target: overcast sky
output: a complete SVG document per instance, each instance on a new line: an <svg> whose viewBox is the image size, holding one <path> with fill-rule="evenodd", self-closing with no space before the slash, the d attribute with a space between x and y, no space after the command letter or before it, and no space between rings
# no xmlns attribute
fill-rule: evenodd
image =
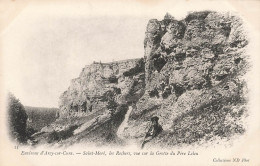
<svg viewBox="0 0 260 166"><path fill-rule="evenodd" d="M34 14L29 8L13 22L4 35L5 72L7 87L25 105L33 106L58 107L58 97L68 88L71 79L78 77L83 67L90 64L94 61L108 62L113 61L132 58L141 58L143 55L143 44L145 28L147 23L147 18L115 15L111 16L87 15L78 15L72 16L68 13L51 15L47 15L43 12Z"/></svg>
<svg viewBox="0 0 260 166"><path fill-rule="evenodd" d="M94 4L89 3L73 5L69 3L61 5L56 3L38 5L32 3L26 7L6 29L3 34L3 48L5 71L4 71L6 86L15 96L21 100L22 104L30 106L53 107L58 107L58 100L61 93L67 90L71 79L78 77L83 67L90 64L94 61L98 61L107 62L125 59L140 58L144 56L143 43L147 22L153 18L162 19L167 11L178 19L183 18L192 7L192 4L185 6L185 10L177 7L177 0L174 7L166 4L162 6L155 4L130 3L128 4L112 3L108 5Z"/></svg>

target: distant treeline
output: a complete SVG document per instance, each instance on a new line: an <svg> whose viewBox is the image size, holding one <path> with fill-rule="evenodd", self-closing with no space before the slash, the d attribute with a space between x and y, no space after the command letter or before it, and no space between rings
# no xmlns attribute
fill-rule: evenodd
<svg viewBox="0 0 260 166"><path fill-rule="evenodd" d="M35 107L25 106L25 110L28 116L28 120L27 125L28 128L31 128L38 131L42 128L53 122L57 119L57 116L58 108L53 108Z"/></svg>

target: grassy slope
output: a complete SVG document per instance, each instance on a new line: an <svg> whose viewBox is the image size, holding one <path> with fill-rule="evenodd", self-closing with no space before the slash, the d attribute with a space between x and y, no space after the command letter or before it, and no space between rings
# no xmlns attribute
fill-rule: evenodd
<svg viewBox="0 0 260 166"><path fill-rule="evenodd" d="M120 105L117 109L116 114L111 118L103 120L105 121L100 121L98 124L86 129L86 130L79 133L80 134L73 135L73 131L78 128L85 123L92 120L96 117L106 114L106 110L101 108L101 110L87 116L81 117L75 117L68 119L59 119L51 124L58 125L65 125L70 126L66 129L58 132L56 131L49 133L43 133L35 138L39 140L39 144L48 143L54 144L59 142L59 146L68 146L74 144L87 142L89 143L93 143L97 146L101 146L110 144L119 145L124 142L118 138L116 134L117 130L119 126L123 120L128 107L125 105Z"/></svg>
<svg viewBox="0 0 260 166"><path fill-rule="evenodd" d="M246 130L245 119L248 115L246 106L247 102L246 98L244 98L246 92L242 92L242 89L246 87L244 83L239 83L239 86L231 91L228 91L222 94L218 93L223 91L222 89L225 87L237 77L235 74L234 77L227 78L221 83L209 89L199 96L202 97L196 97L196 101L194 109L190 109L173 119L172 123L172 127L168 130L163 131L161 134L147 145L148 147L157 146L167 148L174 146L184 146L192 144L201 144L217 142L221 140L231 140L238 135L243 134ZM198 100L207 98L203 102ZM157 112L161 110L153 110Z"/></svg>

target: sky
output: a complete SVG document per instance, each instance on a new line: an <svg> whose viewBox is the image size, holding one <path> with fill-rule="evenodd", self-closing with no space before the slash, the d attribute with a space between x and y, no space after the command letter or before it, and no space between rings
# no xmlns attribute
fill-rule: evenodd
<svg viewBox="0 0 260 166"><path fill-rule="evenodd" d="M178 8L178 4L184 2L176 1L175 6L164 4L157 4L156 1L150 4L136 2L134 3L102 3L98 1L94 3L76 3L72 5L68 0L67 3L48 3L38 4L33 2L26 6L16 18L5 29L2 35L2 47L4 58L4 76L7 89L13 93L20 100L22 104L27 106L50 107L58 107L59 96L69 87L71 79L78 77L83 67L90 64L94 61L108 62L126 59L139 58L143 57L144 53L144 48L143 44L146 26L149 20L153 18L163 19L164 15L168 12L178 19L184 18L188 11L195 6L191 4L181 4L186 8ZM207 9L207 5L202 8L197 4L197 10L202 10Z"/></svg>
<svg viewBox="0 0 260 166"><path fill-rule="evenodd" d="M79 76L80 72L85 65L88 65L95 61L109 62L119 60L135 58L141 58L143 55L143 43L146 25L149 19L140 17L122 16L114 15L102 16L97 14L93 15L85 14L79 14L71 15L71 13L53 14L46 15L47 9L41 8L43 12L36 12L29 7L23 11L20 15L5 32L3 41L5 60L5 78L7 88L20 100L23 105L45 107L58 107L59 96L69 87L70 80Z"/></svg>
<svg viewBox="0 0 260 166"><path fill-rule="evenodd" d="M106 62L131 58L143 57L143 43L146 20L139 18L91 17L78 17L72 18L68 16L54 17L49 18L43 17L37 17L26 20L16 26L9 32L8 37L5 41L5 45L9 56L6 59L7 69L8 73L7 80L11 90L25 105L44 106L57 106L57 99L61 93L68 88L70 80L77 77L84 66L90 64L94 61L99 61Z"/></svg>

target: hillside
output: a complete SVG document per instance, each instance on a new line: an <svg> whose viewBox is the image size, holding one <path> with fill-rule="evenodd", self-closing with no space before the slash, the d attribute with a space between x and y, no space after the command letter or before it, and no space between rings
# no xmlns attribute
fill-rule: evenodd
<svg viewBox="0 0 260 166"><path fill-rule="evenodd" d="M167 13L163 20L152 19L148 22L144 42L144 50L145 54L143 58L109 63L94 63L83 68L78 78L73 79L70 86L60 97L60 118L45 129L45 133L36 137L43 142L54 143L59 142L60 146L66 146L78 143L89 142L99 145L124 145L134 142L139 146L143 140L150 120L155 115L159 117L159 121L164 131L151 141L147 143L146 148L159 146L165 148L170 148L174 146L199 145L209 144L213 147L217 143L226 141L230 144L234 138L242 135L246 132L247 102L247 88L244 76L249 69L249 56L246 51L248 41L242 20L238 17L229 13L220 13L208 11L190 13L182 20L177 20Z"/></svg>
<svg viewBox="0 0 260 166"><path fill-rule="evenodd" d="M52 123L53 122L57 119L57 114L58 110L57 108L53 108L37 107L25 106L25 111L28 117L27 124L27 128L31 128L37 131L39 131L44 127Z"/></svg>

